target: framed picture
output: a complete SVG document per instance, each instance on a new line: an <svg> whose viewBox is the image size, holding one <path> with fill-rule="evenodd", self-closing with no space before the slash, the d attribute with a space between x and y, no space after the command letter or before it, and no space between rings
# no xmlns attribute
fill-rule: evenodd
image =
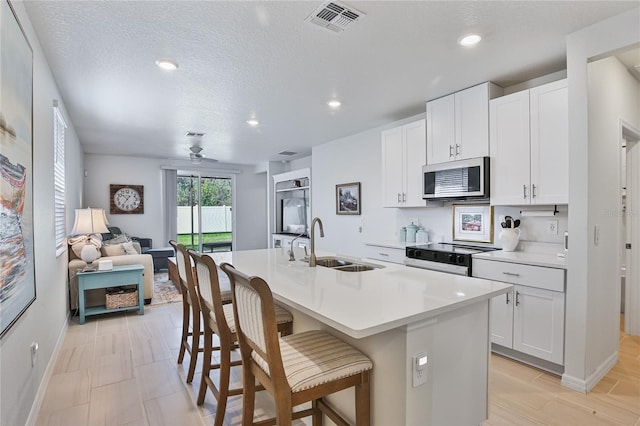
<svg viewBox="0 0 640 426"><path fill-rule="evenodd" d="M493 243L493 207L489 205L452 205L453 217L453 229L452 238L456 241L465 241Z"/></svg>
<svg viewBox="0 0 640 426"><path fill-rule="evenodd" d="M353 183L349 183L336 185L336 214L341 215L361 215L361 201L360 182L355 182Z"/></svg>
<svg viewBox="0 0 640 426"><path fill-rule="evenodd" d="M36 289L34 259L33 210L33 58L32 49L9 2L2 0L0 6L0 49L2 56L0 63L0 145L0 208L2 216L0 223L0 336L4 335L36 299Z"/></svg>

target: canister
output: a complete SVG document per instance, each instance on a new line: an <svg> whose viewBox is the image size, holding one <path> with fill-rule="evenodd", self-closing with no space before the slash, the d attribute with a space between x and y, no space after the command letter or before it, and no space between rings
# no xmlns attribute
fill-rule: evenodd
<svg viewBox="0 0 640 426"><path fill-rule="evenodd" d="M416 243L427 243L428 241L428 231L427 231L423 229L419 229L416 233Z"/></svg>
<svg viewBox="0 0 640 426"><path fill-rule="evenodd" d="M405 242L406 240L406 227L401 227L399 231L399 241L401 242Z"/></svg>
<svg viewBox="0 0 640 426"><path fill-rule="evenodd" d="M416 240L416 234L419 228L419 227L412 222L411 224L406 227L406 242L415 242Z"/></svg>

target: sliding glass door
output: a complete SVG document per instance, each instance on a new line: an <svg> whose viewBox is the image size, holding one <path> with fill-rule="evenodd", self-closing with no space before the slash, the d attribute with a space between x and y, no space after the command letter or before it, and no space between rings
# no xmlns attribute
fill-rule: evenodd
<svg viewBox="0 0 640 426"><path fill-rule="evenodd" d="M209 176L194 174L184 174L179 172L177 178L177 222L178 242L188 247L202 252L227 251L232 250L232 231L233 227L232 220L232 178Z"/></svg>

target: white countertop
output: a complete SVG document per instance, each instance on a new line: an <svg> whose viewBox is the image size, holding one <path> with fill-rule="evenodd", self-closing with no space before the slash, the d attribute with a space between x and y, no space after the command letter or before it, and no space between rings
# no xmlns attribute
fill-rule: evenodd
<svg viewBox="0 0 640 426"><path fill-rule="evenodd" d="M511 285L498 282L408 267L403 265L362 259L361 263L381 265L385 268L362 272L344 272L320 266L312 268L300 259L290 263L285 249L272 249L208 253L217 263L228 262L244 273L262 277L270 286L275 299L316 319L354 338L362 338L427 319L476 303L507 292ZM316 251L318 257L334 255L332 253Z"/></svg>
<svg viewBox="0 0 640 426"><path fill-rule="evenodd" d="M501 250L472 254L473 258L485 259L504 262L524 264L562 269L566 269L565 262L565 258L559 257L554 253L544 253L520 251L508 252Z"/></svg>

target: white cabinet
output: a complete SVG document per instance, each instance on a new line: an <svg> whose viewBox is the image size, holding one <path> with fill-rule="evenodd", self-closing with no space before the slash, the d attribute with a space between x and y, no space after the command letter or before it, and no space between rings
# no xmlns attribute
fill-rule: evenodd
<svg viewBox="0 0 640 426"><path fill-rule="evenodd" d="M424 207L426 203L422 197L422 168L426 160L426 145L425 120L423 119L399 127L383 131L381 135L382 147L382 179L383 207Z"/></svg>
<svg viewBox="0 0 640 426"><path fill-rule="evenodd" d="M568 110L567 81L565 79L495 99L490 102L491 200L492 205L561 204L568 204Z"/></svg>
<svg viewBox="0 0 640 426"><path fill-rule="evenodd" d="M489 100L500 94L501 89L492 83L484 83L426 103L427 132L427 164L434 164L457 160L475 158L489 155Z"/></svg>
<svg viewBox="0 0 640 426"><path fill-rule="evenodd" d="M405 256L405 249L373 244L365 244L365 257L372 259L395 263L404 264Z"/></svg>
<svg viewBox="0 0 640 426"><path fill-rule="evenodd" d="M509 293L493 298L491 302L491 339L493 343L560 365L564 363L564 305L565 301L564 286L564 269L559 269L492 261L474 258L472 266L473 276L514 284L514 288Z"/></svg>

